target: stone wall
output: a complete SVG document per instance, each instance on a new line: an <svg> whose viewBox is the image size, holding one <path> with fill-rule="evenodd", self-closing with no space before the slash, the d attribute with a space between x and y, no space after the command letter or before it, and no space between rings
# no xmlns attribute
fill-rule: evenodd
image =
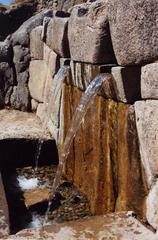
<svg viewBox="0 0 158 240"><path fill-rule="evenodd" d="M115 0L105 1L97 0L81 4L74 7L67 13L59 11L55 12L49 11L41 13L24 23L17 32L12 35L11 42L14 57L10 64L16 77L16 84L8 81L12 88L10 105L16 109L36 111L44 124L48 123L48 127L59 146L63 141L70 123L73 113L80 99L81 95L93 78L99 74L108 79L104 82L102 90L95 99L94 103L89 110L76 136L69 156L65 164L65 175L75 183L89 198L91 209L94 214L101 214L107 212L122 210L133 210L141 217L145 219L156 229L158 228L158 207L157 200L158 190L157 177L158 131L158 115L157 111L158 101L158 81L156 75L158 71L157 31L156 27L158 6L156 1L152 0L143 1L125 0ZM60 89L60 81L56 82L56 75L59 69L64 65L68 66L66 73L62 77L64 81Z"/></svg>

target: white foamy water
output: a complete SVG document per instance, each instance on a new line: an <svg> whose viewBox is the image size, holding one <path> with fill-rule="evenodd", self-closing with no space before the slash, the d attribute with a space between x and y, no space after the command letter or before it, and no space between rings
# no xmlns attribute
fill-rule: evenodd
<svg viewBox="0 0 158 240"><path fill-rule="evenodd" d="M39 182L38 178L33 178L27 179L27 178L23 176L19 176L18 179L17 178L20 187L23 191L28 190L34 189L38 187L39 186Z"/></svg>

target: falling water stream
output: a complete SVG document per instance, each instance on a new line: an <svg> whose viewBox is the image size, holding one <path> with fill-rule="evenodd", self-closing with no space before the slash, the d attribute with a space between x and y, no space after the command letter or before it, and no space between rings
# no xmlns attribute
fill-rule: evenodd
<svg viewBox="0 0 158 240"><path fill-rule="evenodd" d="M59 70L55 76L53 80L53 83L47 95L44 100L46 106L45 107L45 117L43 123L43 129L44 135L47 135L48 122L49 122L51 116L52 110L52 106L54 105L55 101L56 98L59 92L62 88L62 84L64 80L64 78L67 72L69 67L67 66L62 66ZM41 138L39 138L37 145L37 147L35 159L34 178L35 176L37 168L38 169L40 153L41 153L42 146L44 142L44 140L42 136Z"/></svg>
<svg viewBox="0 0 158 240"><path fill-rule="evenodd" d="M69 128L67 133L63 144L59 152L59 163L55 178L53 184L52 188L52 192L50 195L49 199L48 208L46 212L45 220L47 223L48 218L48 214L50 210L51 206L52 199L54 198L55 194L56 191L60 184L60 181L62 176L64 164L69 154L72 142L81 124L86 113L89 108L93 103L94 98L97 94L101 87L103 82L107 79L107 77L99 75L90 83L85 92L82 96L79 104L75 111Z"/></svg>

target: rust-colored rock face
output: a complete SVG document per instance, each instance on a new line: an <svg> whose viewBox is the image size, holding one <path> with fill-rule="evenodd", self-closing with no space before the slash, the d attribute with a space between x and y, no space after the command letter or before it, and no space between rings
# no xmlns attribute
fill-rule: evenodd
<svg viewBox="0 0 158 240"><path fill-rule="evenodd" d="M96 97L95 102L88 111L80 129L76 135L71 151L65 166L65 175L72 180L77 187L88 196L90 203L92 212L96 214L101 214L107 212L118 210L134 210L143 217L145 208L144 204L146 191L144 182L139 152L138 142L135 121L134 109L132 105L126 105L121 103L117 103L111 100L105 100L101 97ZM65 135L68 128L73 113L81 97L81 92L75 88L65 85L64 90L63 105L64 129Z"/></svg>

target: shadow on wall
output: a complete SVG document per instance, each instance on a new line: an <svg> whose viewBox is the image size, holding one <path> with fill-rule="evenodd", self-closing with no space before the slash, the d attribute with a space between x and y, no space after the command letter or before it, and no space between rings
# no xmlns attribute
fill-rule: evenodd
<svg viewBox="0 0 158 240"><path fill-rule="evenodd" d="M33 3L27 4L26 3L23 5L18 6L20 7L13 8L9 10L5 11L1 11L0 9L0 41L3 41L6 37L14 32L21 26L23 22L30 18L35 13L36 9L34 4Z"/></svg>
<svg viewBox="0 0 158 240"><path fill-rule="evenodd" d="M35 165L35 160L37 149L38 140L30 140L32 141L25 139L8 139L6 140L1 140L0 143L0 150L1 154L0 159L0 169L3 170L10 170L14 169L18 167L33 166ZM57 164L58 162L58 155L56 146L54 141L49 140L45 142L44 142L42 146L41 153L39 159L39 165L44 165Z"/></svg>

